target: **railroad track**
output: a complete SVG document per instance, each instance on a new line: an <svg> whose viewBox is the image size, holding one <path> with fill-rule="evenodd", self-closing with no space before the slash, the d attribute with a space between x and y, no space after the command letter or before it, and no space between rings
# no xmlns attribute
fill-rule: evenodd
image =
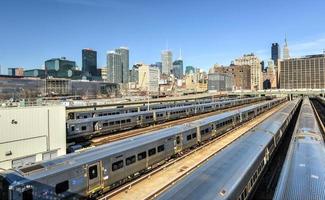
<svg viewBox="0 0 325 200"><path fill-rule="evenodd" d="M226 147L244 134L244 133L253 128L260 123L284 106L284 104L281 104L247 122L208 142L200 146L195 149L184 154L182 156L170 161L165 164L158 167L137 179L126 184L104 195L100 200L111 200L115 199L119 200L124 199L153 199L160 193L194 170L208 160L217 153Z"/></svg>
<svg viewBox="0 0 325 200"><path fill-rule="evenodd" d="M224 109L211 112L193 116L176 120L170 121L160 124L153 125L151 126L138 129L121 132L114 134L103 136L101 136L91 139L91 144L92 146L96 146L119 140L125 139L130 137L139 135L169 127L186 123L190 121L192 121L211 116L225 112L234 110L242 108L248 106L263 102L264 101L260 101L252 103Z"/></svg>
<svg viewBox="0 0 325 200"><path fill-rule="evenodd" d="M319 124L323 134L324 137L325 135L325 126L324 128L325 120L325 106L320 102L316 99L312 99L311 102L312 102L311 104L314 111Z"/></svg>

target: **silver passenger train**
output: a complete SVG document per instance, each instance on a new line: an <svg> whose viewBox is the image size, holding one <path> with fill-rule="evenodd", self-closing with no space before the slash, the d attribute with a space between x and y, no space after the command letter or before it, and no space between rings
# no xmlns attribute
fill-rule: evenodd
<svg viewBox="0 0 325 200"><path fill-rule="evenodd" d="M0 192L2 199L17 200L46 199L75 199L92 197L116 187L133 178L136 177L158 165L163 163L187 149L192 148L209 139L221 135L226 131L244 122L253 118L260 113L280 103L285 101L285 99L275 99L270 101L261 103L236 110L205 118L194 122L165 129L100 146L87 150L70 154L48 161L40 162L33 165L14 170L9 170L0 174Z"/></svg>
<svg viewBox="0 0 325 200"><path fill-rule="evenodd" d="M308 200L325 199L325 149L323 137L318 124L311 105L309 99L305 98L303 102L296 126L289 147L279 180L274 198L276 200Z"/></svg>
<svg viewBox="0 0 325 200"><path fill-rule="evenodd" d="M68 120L66 124L67 128L67 139L70 140L83 137L85 138L89 138L103 134L111 133L119 131L131 129L137 127L143 127L161 123L172 120L174 120L209 112L217 110L245 104L254 102L265 99L267 97L254 97L252 98L246 98L242 99L228 100L220 102L215 102L175 107L164 109L160 109L148 111L133 112L129 113L95 117L75 120Z"/></svg>
<svg viewBox="0 0 325 200"><path fill-rule="evenodd" d="M70 112L68 114L68 120L79 119L83 119L88 118L105 116L121 114L137 112L146 111L148 111L148 107L147 105L143 105L141 106L133 106L123 107L111 108L95 110L84 111ZM162 103L150 104L149 106L149 110L154 110L171 108L185 106L191 105L208 103L226 100L232 100L229 98L225 99L218 99L214 100L210 99L203 99L196 101L191 101L172 103Z"/></svg>
<svg viewBox="0 0 325 200"><path fill-rule="evenodd" d="M212 199L217 200L243 200L248 199L262 174L265 168L282 138L287 127L299 104L300 99L287 103L281 110L264 121L232 143L220 152L215 155L191 173L173 185L156 198L162 200L176 199L179 200L208 200Z"/></svg>

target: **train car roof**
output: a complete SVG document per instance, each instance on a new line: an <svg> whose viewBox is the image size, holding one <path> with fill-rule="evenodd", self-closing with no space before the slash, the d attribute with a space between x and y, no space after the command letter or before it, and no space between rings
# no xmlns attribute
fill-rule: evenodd
<svg viewBox="0 0 325 200"><path fill-rule="evenodd" d="M321 199L325 199L325 147L323 139L310 103L308 99L305 99L302 106L295 130L292 137L286 158L281 173L274 198L283 200L290 199L304 200Z"/></svg>
<svg viewBox="0 0 325 200"><path fill-rule="evenodd" d="M264 124L268 125L274 123L273 118L269 118L254 129L248 132L228 146L223 150L211 158L206 162L187 176L180 180L175 185L168 189L160 195L159 195L157 199L184 199L188 200L205 199L233 199L239 196L242 191L235 191L235 196L230 196L233 194L235 188L240 184L246 184L240 182L245 176L249 177L248 171L253 163L263 152L266 145L272 140L272 135L268 133L273 131L272 125L269 130ZM277 114L273 115L279 121L276 123L280 124L284 122L285 118L281 112L281 117ZM287 103L286 107L294 107L289 103Z"/></svg>
<svg viewBox="0 0 325 200"><path fill-rule="evenodd" d="M148 144L154 141L172 136L179 132L179 133L196 128L196 124L193 122L183 125L179 125L172 127L156 131L142 135L136 136L118 141L103 145L81 152L77 152L63 156L57 158L49 161L45 161L35 164L31 166L21 168L17 170L22 176L26 176L29 179L36 179L46 174L54 174L68 168L79 166L108 156L144 145ZM230 111L230 112L219 114L220 119L228 114L238 111ZM257 106L260 104L252 106Z"/></svg>

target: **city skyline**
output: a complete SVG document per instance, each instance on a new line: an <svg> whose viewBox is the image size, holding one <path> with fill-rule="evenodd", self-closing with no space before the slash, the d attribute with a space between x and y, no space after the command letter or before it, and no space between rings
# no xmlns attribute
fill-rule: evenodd
<svg viewBox="0 0 325 200"><path fill-rule="evenodd" d="M15 1L3 2L1 7L0 21L3 29L0 33L0 62L2 74L7 72L6 68L23 66L26 70L43 66L45 60L63 56L75 61L80 69L82 65L80 50L84 48L91 48L98 52L98 67L100 68L106 65L106 51L118 46L127 46L130 50L130 66L139 61L150 64L160 61L160 52L165 49L166 39L172 52L177 52L179 48L183 48L184 66L191 65L207 70L216 63L227 65L236 58L244 54L252 52L263 60L271 59L270 45L276 41L282 49L284 42L284 38L287 34L290 56L293 57L322 52L325 46L325 28L319 25L321 21L321 11L325 3L320 1L315 1L312 5L303 2L289 1L284 2L280 1L265 2L251 1L243 3L208 1L200 5L203 11L197 10L198 2L176 2L168 1L163 5L153 2L140 1L136 3L129 1L112 1L108 2L101 0L90 1L86 0L77 1L73 0L33 0L26 2ZM127 16L108 21L114 14L123 8L131 13ZM159 11L167 8L171 9L166 19L164 13L156 12L154 16L149 11L155 10ZM187 14L183 16L176 12L183 6ZM276 24L279 28L271 31L264 27L274 27ZM302 12L311 7L315 12ZM296 20L302 13L304 16L303 20ZM269 12L266 8L270 8L273 6L277 8ZM236 13L231 11L237 9L244 11ZM81 29L86 23L89 29ZM251 9L258 10L253 15ZM290 9L290 15L286 15L287 10ZM18 12L10 12L13 8ZM255 22L247 25L247 21ZM40 15L44 16L44 19L40 19ZM113 30L109 27L118 27ZM263 20L258 16L263 15ZM87 15L87 19L82 15ZM110 25L107 29L105 25ZM148 18L149 14L152 18ZM242 31L234 31L238 29Z"/></svg>

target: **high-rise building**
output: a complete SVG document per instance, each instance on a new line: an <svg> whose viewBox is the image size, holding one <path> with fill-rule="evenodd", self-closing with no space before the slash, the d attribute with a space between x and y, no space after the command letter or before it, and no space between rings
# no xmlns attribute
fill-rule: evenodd
<svg viewBox="0 0 325 200"><path fill-rule="evenodd" d="M16 68L8 68L8 75L11 76L24 76L24 68L20 67Z"/></svg>
<svg viewBox="0 0 325 200"><path fill-rule="evenodd" d="M118 54L120 54L121 59L122 71L122 83L126 83L130 81L128 80L129 66L129 49L126 47L122 47L118 48L114 51Z"/></svg>
<svg viewBox="0 0 325 200"><path fill-rule="evenodd" d="M173 63L173 66L172 71L175 77L179 79L182 79L183 77L183 60L181 59L177 59L179 60L175 60Z"/></svg>
<svg viewBox="0 0 325 200"><path fill-rule="evenodd" d="M192 66L186 66L185 74L190 74L193 73L191 74L195 73L195 68Z"/></svg>
<svg viewBox="0 0 325 200"><path fill-rule="evenodd" d="M283 49L283 59L289 59L290 57L289 50L287 42L287 38L285 36L285 43Z"/></svg>
<svg viewBox="0 0 325 200"><path fill-rule="evenodd" d="M170 75L171 73L173 63L172 62L172 52L169 50L165 50L161 52L162 68L162 74Z"/></svg>
<svg viewBox="0 0 325 200"><path fill-rule="evenodd" d="M87 78L92 79L92 78L97 76L97 52L91 49L83 49L82 52L82 68L83 76L84 74Z"/></svg>
<svg viewBox="0 0 325 200"><path fill-rule="evenodd" d="M240 65L221 66L215 65L210 71L210 73L222 73L231 74L233 77L233 82L234 90L251 90L251 68L249 65L245 65L239 66Z"/></svg>
<svg viewBox="0 0 325 200"><path fill-rule="evenodd" d="M139 79L139 86L140 90L150 92L158 92L159 90L159 69L156 67L151 67L148 65L142 65L138 67Z"/></svg>
<svg viewBox="0 0 325 200"><path fill-rule="evenodd" d="M251 66L251 90L257 90L262 89L262 77L261 66L261 62L259 58L252 53L250 54L246 54L239 58L234 60L236 61L233 63L236 65L247 65Z"/></svg>
<svg viewBox="0 0 325 200"><path fill-rule="evenodd" d="M107 54L107 64L108 72L107 70L108 81L112 83L122 83L123 79L123 72L122 68L121 55L119 54L114 51L109 51Z"/></svg>
<svg viewBox="0 0 325 200"><path fill-rule="evenodd" d="M279 44L277 43L272 43L271 52L271 58L273 61L275 66L278 66L278 59L280 59L280 51Z"/></svg>
<svg viewBox="0 0 325 200"><path fill-rule="evenodd" d="M313 55L307 56L300 58L291 58L280 61L279 82L281 89L321 89L325 88L325 54L320 54L318 55Z"/></svg>

